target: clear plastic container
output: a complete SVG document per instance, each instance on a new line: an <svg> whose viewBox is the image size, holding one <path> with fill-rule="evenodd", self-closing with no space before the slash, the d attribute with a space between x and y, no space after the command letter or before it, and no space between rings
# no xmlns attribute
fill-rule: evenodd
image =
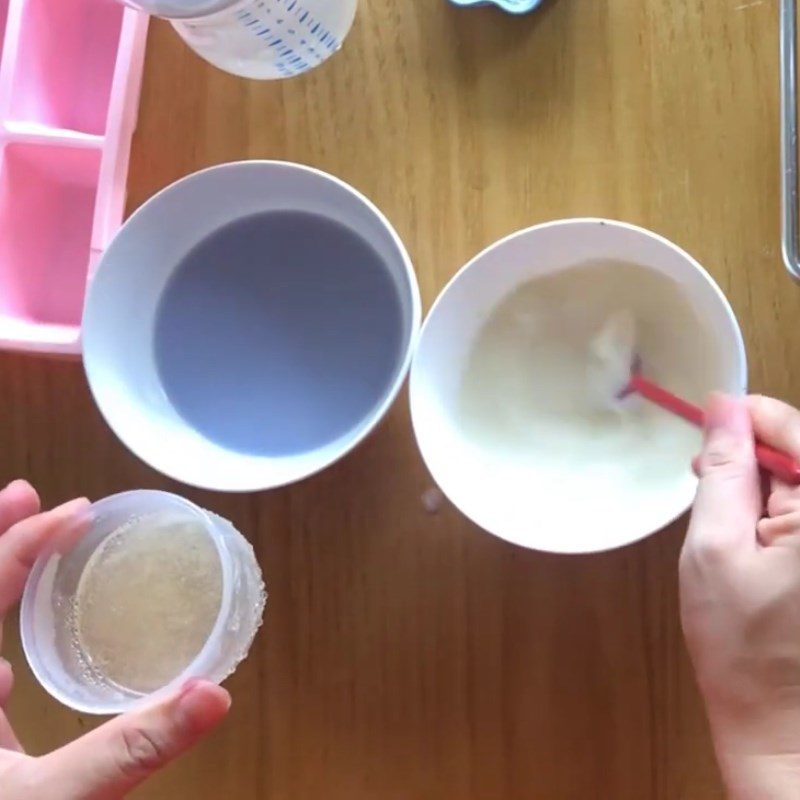
<svg viewBox="0 0 800 800"><path fill-rule="evenodd" d="M277 79L295 76L317 66L339 50L353 23L358 0L124 0L127 4L153 15L169 19L177 32L197 54L218 68L243 77L257 79Z"/></svg>
<svg viewBox="0 0 800 800"><path fill-rule="evenodd" d="M251 545L229 522L175 495L158 491L138 490L111 496L92 505L92 527L75 548L65 555L53 554L41 557L34 566L24 592L20 618L22 643L29 665L42 686L57 700L81 713L115 714L127 711L144 700L167 693L194 677L221 683L246 656L262 619L266 596L262 575ZM112 682L94 668L76 639L75 607L80 580L89 561L106 539L135 520L167 513L173 519L189 522L207 533L219 557L221 577L221 597L218 615L204 645L187 667L160 689L146 694L127 689Z"/></svg>

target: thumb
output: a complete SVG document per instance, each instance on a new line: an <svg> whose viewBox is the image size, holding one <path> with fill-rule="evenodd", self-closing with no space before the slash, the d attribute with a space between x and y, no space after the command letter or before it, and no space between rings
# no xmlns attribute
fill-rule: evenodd
<svg viewBox="0 0 800 800"><path fill-rule="evenodd" d="M178 694L159 703L118 717L62 748L38 760L42 789L41 796L68 797L72 800L113 800L121 797L195 744L224 718L230 706L230 696L224 689L206 681L189 681Z"/></svg>
<svg viewBox="0 0 800 800"><path fill-rule="evenodd" d="M704 444L699 460L699 484L692 512L687 542L714 550L718 548L727 551L750 542L756 544L756 525L761 515L761 498L757 463L755 458L753 428L749 411L744 400L716 393L710 397L707 407Z"/></svg>

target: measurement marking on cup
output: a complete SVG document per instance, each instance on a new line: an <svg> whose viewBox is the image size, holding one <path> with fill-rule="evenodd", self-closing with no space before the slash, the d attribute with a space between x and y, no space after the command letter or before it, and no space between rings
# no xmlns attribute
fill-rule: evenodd
<svg viewBox="0 0 800 800"><path fill-rule="evenodd" d="M300 0L255 0L248 10L240 10L236 15L236 19L246 29L252 30L253 34L263 40L267 49L276 51L281 59L274 66L283 77L289 77L307 69L323 61L327 54L336 52L340 46L340 40L306 9ZM289 23L282 31L282 36L276 36L274 28L266 23L264 12L271 15L275 7L281 5L284 14L291 14L294 19L288 19L284 16L273 20L275 25L283 26L284 22ZM312 46L309 39L317 43L317 47ZM320 44L324 49L318 49Z"/></svg>

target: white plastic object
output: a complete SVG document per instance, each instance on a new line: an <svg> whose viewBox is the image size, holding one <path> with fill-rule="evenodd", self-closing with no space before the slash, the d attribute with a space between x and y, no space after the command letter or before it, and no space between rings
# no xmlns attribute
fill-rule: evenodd
<svg viewBox="0 0 800 800"><path fill-rule="evenodd" d="M226 491L256 491L285 485L306 478L342 458L364 439L385 415L400 390L408 370L420 323L421 305L415 273L405 247L386 217L363 195L339 179L312 168L284 162L250 161L220 165L188 176L155 195L126 221L103 257L89 290L83 321L84 365L94 399L111 428L128 448L152 467L175 479L198 487ZM255 455L228 449L200 434L178 414L165 393L156 365L153 343L157 310L166 285L186 254L212 232L233 221L262 212L292 210L322 215L351 229L374 247L397 288L401 314L401 342L387 387L377 403L353 428L326 445L289 455Z"/></svg>
<svg viewBox="0 0 800 800"><path fill-rule="evenodd" d="M646 500L632 487L624 507L609 510L586 507L577 497L575 507L563 509L560 524L552 524L551 497L540 488L547 482L526 471L518 485L524 485L525 503L489 490L484 479L491 458L470 440L459 423L461 379L476 336L496 306L516 288L536 278L590 261L620 261L665 274L680 284L698 316L716 336L717 370L724 378L724 384L715 387L736 395L744 393L747 380L746 356L741 332L729 303L709 274L686 252L659 235L629 224L597 219L572 219L547 223L517 232L489 247L462 268L439 295L423 325L410 376L410 397L413 428L425 463L442 491L467 517L487 531L515 544L543 551L577 553L605 550L628 544L659 530L687 510L697 489L688 454L683 472L668 476ZM546 524L531 511L530 498L538 498Z"/></svg>
<svg viewBox="0 0 800 800"><path fill-rule="evenodd" d="M275 79L293 77L317 66L339 50L353 23L358 0L125 0L131 5L154 15L170 19L175 30L197 54L218 68L242 77L256 79Z"/></svg>
<svg viewBox="0 0 800 800"><path fill-rule="evenodd" d="M41 557L36 563L25 587L20 616L22 645L30 667L41 685L57 700L79 712L98 714L120 714L149 699L169 693L194 677L221 683L247 655L262 618L266 595L260 569L251 545L229 522L175 495L160 491L136 490L108 497L92 504L92 527L75 549L65 555L54 554ZM201 525L215 545L222 566L222 602L216 622L202 650L185 670L165 687L148 696L124 690L100 679L85 667L74 648L69 616L82 571L89 559L103 541L131 519L165 511L183 516Z"/></svg>

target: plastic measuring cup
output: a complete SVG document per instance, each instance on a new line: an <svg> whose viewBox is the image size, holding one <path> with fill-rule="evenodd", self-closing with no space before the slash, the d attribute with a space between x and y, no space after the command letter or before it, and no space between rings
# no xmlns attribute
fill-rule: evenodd
<svg viewBox="0 0 800 800"><path fill-rule="evenodd" d="M177 32L198 55L222 70L247 78L260 79L275 79L295 76L315 67L337 52L353 23L358 0L124 0L127 4L153 15L169 19Z"/></svg>
<svg viewBox="0 0 800 800"><path fill-rule="evenodd" d="M20 614L21 637L24 651L31 669L42 686L57 700L79 712L101 714L121 714L147 699L170 692L194 677L221 683L247 655L262 618L266 595L261 573L252 546L230 523L178 496L159 491L137 490L108 497L92 504L92 527L76 547L65 555L54 554L43 556L36 562L25 587ZM173 520L191 522L207 533L219 557L221 570L221 600L218 615L204 645L183 671L155 692L144 694L127 689L110 681L95 667L82 649L76 634L75 601L84 568L103 542L123 526L139 518L165 513Z"/></svg>

